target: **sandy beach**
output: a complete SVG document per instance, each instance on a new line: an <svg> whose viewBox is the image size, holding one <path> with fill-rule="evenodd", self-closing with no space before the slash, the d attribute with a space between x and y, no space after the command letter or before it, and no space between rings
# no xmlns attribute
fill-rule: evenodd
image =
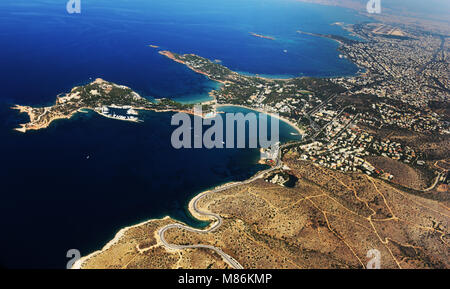
<svg viewBox="0 0 450 289"><path fill-rule="evenodd" d="M295 124L291 121L285 118L280 116L273 113L267 112L263 110L245 106L241 105L229 104L218 104L217 103L216 108L225 107L238 107L247 109L255 111L266 114L272 117L277 118L282 121L288 124L293 128L302 136L306 135L305 134L305 131L301 129Z"/></svg>

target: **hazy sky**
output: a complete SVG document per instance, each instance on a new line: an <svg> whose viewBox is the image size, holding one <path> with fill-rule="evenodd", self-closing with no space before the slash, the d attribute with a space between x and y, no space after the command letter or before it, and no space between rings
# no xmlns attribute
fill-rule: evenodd
<svg viewBox="0 0 450 289"><path fill-rule="evenodd" d="M420 13L434 14L441 15L446 15L450 18L450 0L381 0L383 6L388 8L392 8L398 10L403 10L407 12Z"/></svg>

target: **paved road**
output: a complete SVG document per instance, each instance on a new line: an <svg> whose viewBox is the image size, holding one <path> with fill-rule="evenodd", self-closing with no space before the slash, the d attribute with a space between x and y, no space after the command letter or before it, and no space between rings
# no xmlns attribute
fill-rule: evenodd
<svg viewBox="0 0 450 289"><path fill-rule="evenodd" d="M291 143L280 146L277 159L276 166L260 172L253 177L245 181L226 184L211 191L207 191L195 197L192 201L192 209L199 215L206 216L210 219L214 219L215 221L212 226L204 230L202 230L186 226L178 223L167 225L160 229L158 233L161 241L164 246L170 249L181 250L195 248L205 248L213 250L219 254L229 265L236 269L243 269L243 266L231 256L225 253L219 248L208 245L177 245L168 243L165 238L164 235L166 231L177 228L186 230L195 233L207 234L212 232L219 228L223 224L223 220L218 214L200 211L197 204L200 200L210 194L216 193L227 190L231 188L247 184L261 178L266 174L282 167L281 156L281 150L285 147L293 144Z"/></svg>

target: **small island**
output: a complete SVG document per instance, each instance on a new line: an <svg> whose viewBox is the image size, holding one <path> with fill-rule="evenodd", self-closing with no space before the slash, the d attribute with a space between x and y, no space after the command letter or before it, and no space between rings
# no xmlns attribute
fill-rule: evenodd
<svg viewBox="0 0 450 289"><path fill-rule="evenodd" d="M274 37L262 35L263 34L258 34L256 33L250 32L250 36L251 35L255 37L266 39L271 40L277 40Z"/></svg>

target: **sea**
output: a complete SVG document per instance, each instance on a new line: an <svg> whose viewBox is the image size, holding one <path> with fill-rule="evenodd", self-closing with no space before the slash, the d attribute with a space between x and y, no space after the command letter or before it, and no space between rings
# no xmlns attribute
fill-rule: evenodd
<svg viewBox="0 0 450 289"><path fill-rule="evenodd" d="M258 149L174 149L171 144L171 135L175 128L171 123L172 113L141 112L139 118L144 122L136 123L105 118L93 112L79 113L70 119L54 121L48 128L23 134L12 130L28 120L28 116L10 108L14 105L47 106L53 104L57 95L70 91L72 87L89 83L98 77L130 87L148 99L170 98L189 104L210 99L208 93L220 85L158 54L159 49L181 53L193 53L220 62L231 69L242 73L280 78L303 76L326 77L355 75L359 69L347 60L339 58L338 44L332 40L299 34L296 30L350 36L334 22L355 23L367 20L352 10L304 3L292 0L81 0L81 14L68 14L65 0L0 1L0 228L0 268L64 268L69 260L66 255L69 249L78 249L83 256L100 249L122 228L151 219L169 216L193 226L201 227L207 225L191 217L187 209L188 201L201 191L232 181L244 180L267 167L258 163L260 153ZM280 126L280 140L284 142L302 139L292 127L282 122ZM254 112L243 108L226 107L223 112ZM271 40L251 36L250 32L275 37ZM157 49L148 46L157 44Z"/></svg>

